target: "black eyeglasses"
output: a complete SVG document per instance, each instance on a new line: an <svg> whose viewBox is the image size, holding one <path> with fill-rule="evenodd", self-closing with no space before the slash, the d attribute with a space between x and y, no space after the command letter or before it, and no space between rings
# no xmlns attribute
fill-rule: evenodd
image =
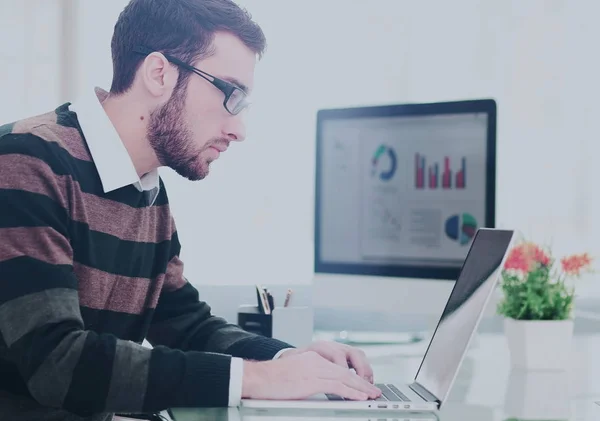
<svg viewBox="0 0 600 421"><path fill-rule="evenodd" d="M238 114L250 105L247 94L244 89L231 83L216 77L167 54L161 52L168 61L182 68L192 72L200 76L211 83L218 89L224 93L225 97L223 104L224 107L230 114L234 115ZM149 48L141 46L137 46L132 50L136 53L146 56L155 51Z"/></svg>

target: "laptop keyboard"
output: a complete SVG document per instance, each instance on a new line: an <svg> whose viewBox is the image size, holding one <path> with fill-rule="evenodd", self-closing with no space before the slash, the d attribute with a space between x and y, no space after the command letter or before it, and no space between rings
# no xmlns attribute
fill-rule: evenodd
<svg viewBox="0 0 600 421"><path fill-rule="evenodd" d="M410 399L404 394L395 386L393 384L389 384L388 386L395 394L396 395L401 398L401 400L406 402L410 402Z"/></svg>
<svg viewBox="0 0 600 421"><path fill-rule="evenodd" d="M376 384L375 386L379 388L382 392L382 395L375 401L381 401L404 402L410 402L410 399L404 394L395 386L392 384ZM326 394L328 400L334 401L338 401L351 400L349 399L345 399L338 395L332 394Z"/></svg>

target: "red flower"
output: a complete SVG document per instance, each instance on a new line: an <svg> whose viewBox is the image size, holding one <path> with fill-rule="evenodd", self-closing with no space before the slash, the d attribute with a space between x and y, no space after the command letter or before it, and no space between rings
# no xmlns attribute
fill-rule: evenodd
<svg viewBox="0 0 600 421"><path fill-rule="evenodd" d="M528 272L534 269L539 265L546 266L550 264L550 258L542 248L532 243L525 243L513 248L509 254L505 263L504 269L521 271L522 272Z"/></svg>
<svg viewBox="0 0 600 421"><path fill-rule="evenodd" d="M526 272L529 270L529 262L526 257L523 251L522 247L519 246L512 249L505 263L505 269Z"/></svg>
<svg viewBox="0 0 600 421"><path fill-rule="evenodd" d="M561 261L562 268L565 273L572 275L580 275L581 271L586 268L590 266L592 260L588 253L583 254L575 255L564 257Z"/></svg>
<svg viewBox="0 0 600 421"><path fill-rule="evenodd" d="M532 249L533 259L534 261L539 263L544 266L547 266L550 262L550 258L540 247L533 245L532 244Z"/></svg>

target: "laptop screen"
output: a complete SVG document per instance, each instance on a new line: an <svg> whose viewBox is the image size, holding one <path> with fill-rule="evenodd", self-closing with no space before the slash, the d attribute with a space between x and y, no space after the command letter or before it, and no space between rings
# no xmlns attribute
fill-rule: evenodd
<svg viewBox="0 0 600 421"><path fill-rule="evenodd" d="M464 263L416 376L415 381L442 401L446 399L472 335L477 328L488 298L493 291L500 274L502 262L512 240L513 231L480 229L473 241Z"/></svg>

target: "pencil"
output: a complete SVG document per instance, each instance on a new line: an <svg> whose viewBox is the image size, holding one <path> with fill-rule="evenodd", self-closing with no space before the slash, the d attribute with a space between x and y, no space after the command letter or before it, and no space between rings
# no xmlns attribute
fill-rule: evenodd
<svg viewBox="0 0 600 421"><path fill-rule="evenodd" d="M292 289L288 289L286 295L285 301L284 303L284 307L288 307L290 302L291 296L293 292Z"/></svg>

